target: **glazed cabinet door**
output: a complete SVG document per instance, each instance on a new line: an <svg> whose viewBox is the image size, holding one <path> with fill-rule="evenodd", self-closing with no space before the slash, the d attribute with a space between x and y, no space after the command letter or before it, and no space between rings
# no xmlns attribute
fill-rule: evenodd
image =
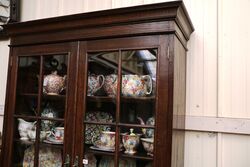
<svg viewBox="0 0 250 167"><path fill-rule="evenodd" d="M159 50L159 36L146 36L144 37L139 37L90 41L81 43L79 67L79 90L76 129L77 135L76 147L78 148L75 153L78 159L78 166L95 167L113 166L146 167L154 166L156 160L155 155L154 142L157 136L155 132L156 128L156 122L155 117L158 111L157 108L157 78Z"/></svg>
<svg viewBox="0 0 250 167"><path fill-rule="evenodd" d="M30 167L34 166L53 167L69 166L72 162L73 138L74 126L75 102L76 80L76 66L74 65L77 56L76 52L76 48L77 43L66 43L62 44L57 44L21 47L12 48L11 80L8 91L11 95L7 96L8 104L8 127L5 127L6 131L4 132L6 136L5 141L4 166L18 166Z"/></svg>

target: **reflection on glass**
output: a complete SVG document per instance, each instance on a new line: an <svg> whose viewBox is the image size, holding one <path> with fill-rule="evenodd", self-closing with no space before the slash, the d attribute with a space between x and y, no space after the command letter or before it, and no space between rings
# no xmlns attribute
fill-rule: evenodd
<svg viewBox="0 0 250 167"><path fill-rule="evenodd" d="M40 57L35 57L29 56L31 57L20 57L19 60L18 66L17 85L17 94L37 94L38 92L38 79L40 67Z"/></svg>
<svg viewBox="0 0 250 167"><path fill-rule="evenodd" d="M123 51L122 54L122 90L121 92L123 96L130 97L143 97L152 96L155 92L156 70L157 59L156 58L156 53L153 49L152 51L146 50L137 50L135 51Z"/></svg>
<svg viewBox="0 0 250 167"><path fill-rule="evenodd" d="M18 114L23 115L36 116L38 111L37 108L38 110L37 106L38 104L38 100L37 96L29 95L19 95L17 94L16 100L16 104L15 113Z"/></svg>
<svg viewBox="0 0 250 167"><path fill-rule="evenodd" d="M117 83L118 62L118 52L102 52L98 53L93 53L88 55L88 96L108 96L113 97L116 95Z"/></svg>
<svg viewBox="0 0 250 167"><path fill-rule="evenodd" d="M116 116L116 102L118 74L118 64L119 56L118 52L99 52L97 53L92 53L88 54L88 64L87 99L85 116L84 121L85 132L84 137L85 148L84 153L84 158L88 160L88 166L101 166L105 165L112 166L114 158L113 156L104 156L96 155L95 152L105 152L111 154L113 154L115 150L115 130L116 130L114 125Z"/></svg>
<svg viewBox="0 0 250 167"><path fill-rule="evenodd" d="M34 141L33 139L32 141L30 136L31 134L34 130L36 126L36 122L35 120L31 120L19 118L15 120L15 122L16 126L14 136L15 134L14 141L14 145L13 151L14 153L12 163L13 161L13 166L21 166L25 164L27 165L28 164L33 165L34 156L34 152L29 151L33 149Z"/></svg>
<svg viewBox="0 0 250 167"><path fill-rule="evenodd" d="M34 166L34 161L35 149L34 145L30 145L23 143L18 143L14 144L14 151L15 149L13 159L14 159L13 164L13 166L30 166L30 167Z"/></svg>
<svg viewBox="0 0 250 167"><path fill-rule="evenodd" d="M61 98L57 99L47 98L45 95L42 100L41 107L41 115L42 117L55 118L64 118L65 110L65 98L59 99Z"/></svg>
<svg viewBox="0 0 250 167"><path fill-rule="evenodd" d="M122 99L120 117L120 122L125 123L133 124L150 125L154 126L154 122L147 121L151 118L154 118L155 108L155 88L156 80L157 58L157 51L152 49L153 50L140 50L126 51L122 51L122 83L121 87ZM145 137L149 138L153 137L153 129L152 131L144 130L142 132ZM151 132L152 134L147 134Z"/></svg>

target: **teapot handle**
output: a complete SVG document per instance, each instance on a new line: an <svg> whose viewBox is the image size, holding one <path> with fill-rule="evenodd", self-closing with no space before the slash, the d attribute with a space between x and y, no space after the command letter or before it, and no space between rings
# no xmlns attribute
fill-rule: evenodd
<svg viewBox="0 0 250 167"><path fill-rule="evenodd" d="M152 93L153 85L152 79L150 75L146 75L142 77L144 78L148 78L149 82L150 89L148 89L150 90L145 93L148 95L150 95Z"/></svg>
<svg viewBox="0 0 250 167"><path fill-rule="evenodd" d="M95 90L97 91L103 87L105 80L105 79L104 75L98 75L97 78L98 81L100 81L100 77L102 79L100 87L99 87Z"/></svg>
<svg viewBox="0 0 250 167"><path fill-rule="evenodd" d="M59 92L61 92L66 89L66 79L67 75L64 75L63 78L63 83L64 85Z"/></svg>

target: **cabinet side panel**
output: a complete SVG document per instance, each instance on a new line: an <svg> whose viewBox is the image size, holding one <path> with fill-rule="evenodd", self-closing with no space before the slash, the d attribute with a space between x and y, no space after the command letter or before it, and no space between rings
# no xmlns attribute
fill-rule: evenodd
<svg viewBox="0 0 250 167"><path fill-rule="evenodd" d="M185 108L186 86L186 53L185 49L181 44L179 40L175 37L174 40L174 45L175 43L174 50L174 82L173 113L173 124L172 145L172 167L183 167L184 165L184 150L185 134L184 130L185 126Z"/></svg>

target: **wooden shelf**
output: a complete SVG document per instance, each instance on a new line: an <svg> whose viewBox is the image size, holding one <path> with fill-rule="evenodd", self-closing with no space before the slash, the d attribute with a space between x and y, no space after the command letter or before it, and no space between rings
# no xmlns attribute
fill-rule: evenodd
<svg viewBox="0 0 250 167"><path fill-rule="evenodd" d="M133 155L122 153L120 155L121 157L128 158L136 159L145 160L151 160L155 159L151 156L147 155L147 153L142 152L144 153L139 152L137 153L136 153Z"/></svg>
<svg viewBox="0 0 250 167"><path fill-rule="evenodd" d="M143 97L127 97L121 96L121 101L124 102L154 102L155 100L155 96Z"/></svg>
<svg viewBox="0 0 250 167"><path fill-rule="evenodd" d="M155 126L150 125L146 125L134 124L122 123L118 123L118 126L129 127L131 127L138 128L136 127L141 128L146 128L155 129Z"/></svg>
<svg viewBox="0 0 250 167"><path fill-rule="evenodd" d="M143 97L127 97L121 96L121 101L124 102L154 102L155 98L155 96ZM102 96L87 96L87 100L91 102L116 102L116 97Z"/></svg>
<svg viewBox="0 0 250 167"><path fill-rule="evenodd" d="M21 93L16 95L20 96L31 97L38 97L38 94L34 93Z"/></svg>
<svg viewBox="0 0 250 167"><path fill-rule="evenodd" d="M92 153L96 155L103 155L114 156L114 152L103 151L95 150L91 149L90 146L86 146L88 147L84 146L86 147L86 152Z"/></svg>
<svg viewBox="0 0 250 167"><path fill-rule="evenodd" d="M44 94L41 96L45 99L56 100L65 100L66 99L66 95L54 95Z"/></svg>
<svg viewBox="0 0 250 167"><path fill-rule="evenodd" d="M52 144L41 142L40 141L40 146L44 146L51 147L59 149L63 149L64 145L63 147L63 144Z"/></svg>
<svg viewBox="0 0 250 167"><path fill-rule="evenodd" d="M55 121L64 122L64 119L62 118L54 118L46 117L34 116L22 115L14 114L15 119L16 118L30 119L37 120L35 119L48 120Z"/></svg>
<svg viewBox="0 0 250 167"><path fill-rule="evenodd" d="M117 124L115 123L111 123L103 122L89 121L84 121L85 124L89 124L100 125L109 125L114 126Z"/></svg>
<svg viewBox="0 0 250 167"><path fill-rule="evenodd" d="M31 145L35 144L35 141L26 140L14 139L14 142L19 143L23 145Z"/></svg>
<svg viewBox="0 0 250 167"><path fill-rule="evenodd" d="M116 98L115 97L103 96L87 96L87 100L91 102L116 102Z"/></svg>
<svg viewBox="0 0 250 167"><path fill-rule="evenodd" d="M63 144L53 144L45 143L42 141L40 141L39 144L41 146L45 146L61 149L63 149ZM35 144L35 141L27 140L14 139L14 142L19 143L23 145L31 145Z"/></svg>

